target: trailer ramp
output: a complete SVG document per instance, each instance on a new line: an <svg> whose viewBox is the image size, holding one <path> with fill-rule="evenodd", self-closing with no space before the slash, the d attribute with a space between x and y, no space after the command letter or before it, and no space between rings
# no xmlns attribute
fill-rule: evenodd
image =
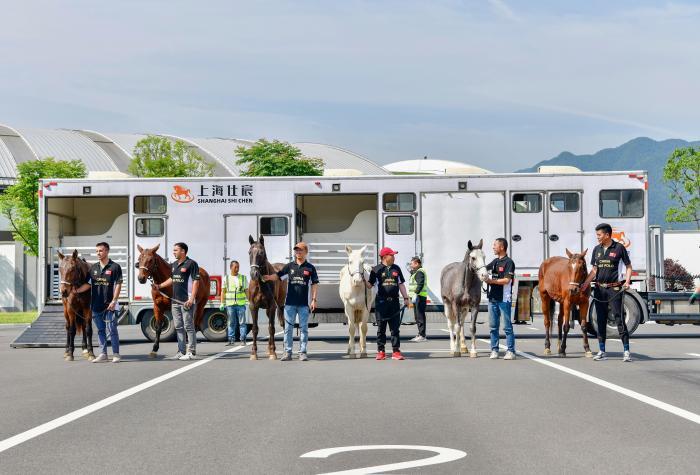
<svg viewBox="0 0 700 475"><path fill-rule="evenodd" d="M12 348L48 348L65 347L66 339L65 321L63 311L63 304L47 304L38 318L25 329L10 345Z"/></svg>

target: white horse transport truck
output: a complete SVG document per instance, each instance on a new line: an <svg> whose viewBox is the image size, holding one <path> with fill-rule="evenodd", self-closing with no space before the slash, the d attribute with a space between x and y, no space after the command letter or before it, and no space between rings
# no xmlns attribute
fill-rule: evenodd
<svg viewBox="0 0 700 475"><path fill-rule="evenodd" d="M148 249L160 244L159 253L169 260L173 243L183 241L189 245L189 255L212 274L211 297L204 320L204 335L211 340L226 340L226 316L218 310L222 279L232 259L239 261L242 273L249 273L248 236L263 235L270 262L289 262L293 243L302 240L310 245L309 261L317 267L320 279L318 320L327 320L342 308L338 293L339 271L347 259L344 245L367 246L366 262L377 262L377 250L385 245L398 250L397 263L404 268L414 254L421 256L429 277L429 311L441 312L440 271L449 262L462 260L469 241L483 240L488 257L493 239L506 236L510 244L509 251L517 266L517 320L528 320L538 309L536 286L538 267L545 258L593 247L596 243L594 228L600 221L612 224L615 238L625 244L632 259L634 288L625 298L626 317L631 331L650 316L644 296L647 289L649 251L647 177L644 171L627 172L495 174L480 175L245 178L108 179L48 179L40 182L40 300L44 306L59 302L57 250L67 254L76 249L89 262L95 262L95 243L106 240L111 246L111 258L123 267L125 281L120 299L124 308L120 323L140 324L146 337L153 337L151 287L136 280L137 245ZM170 324L163 337L172 337L174 330Z"/></svg>

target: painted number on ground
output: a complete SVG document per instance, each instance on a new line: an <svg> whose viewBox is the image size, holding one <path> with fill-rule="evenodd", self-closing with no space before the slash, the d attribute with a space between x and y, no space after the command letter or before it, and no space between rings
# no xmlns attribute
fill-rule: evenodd
<svg viewBox="0 0 700 475"><path fill-rule="evenodd" d="M436 454L430 457L408 461L332 472L325 473L322 475L337 475L341 474L348 475L353 475L374 474L404 469L408 469L451 462L463 458L468 454L460 450L441 447L414 445L361 445L359 446L351 446L328 448L308 452L300 456L302 458L327 458L332 455L346 452L376 450L400 450L423 451L432 452Z"/></svg>

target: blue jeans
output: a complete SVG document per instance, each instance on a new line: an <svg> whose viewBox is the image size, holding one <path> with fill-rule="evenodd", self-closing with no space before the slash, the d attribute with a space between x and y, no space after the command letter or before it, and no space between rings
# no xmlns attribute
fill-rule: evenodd
<svg viewBox="0 0 700 475"><path fill-rule="evenodd" d="M246 311L246 305L232 305L226 307L226 310L228 318L228 340L234 340L236 336L236 331L240 324L240 339L245 341L247 334Z"/></svg>
<svg viewBox="0 0 700 475"><path fill-rule="evenodd" d="M92 312L92 318L98 330L98 336L101 354L107 354L107 344L106 329L109 325L110 338L113 354L119 354L119 338L117 326L117 321L115 312L105 310L101 312Z"/></svg>
<svg viewBox="0 0 700 475"><path fill-rule="evenodd" d="M297 314L299 317L299 323L301 335L300 340L300 353L307 353L308 333L308 322L310 310L308 306L300 306L286 305L284 308L285 319L284 338L284 349L285 353L291 354L293 349L293 337L294 325Z"/></svg>
<svg viewBox="0 0 700 475"><path fill-rule="evenodd" d="M513 330L511 315L511 302L504 302L492 300L489 300L490 341L492 351L498 351L499 347L499 338L500 320L501 314L503 315L504 329L508 351L515 352L515 338Z"/></svg>

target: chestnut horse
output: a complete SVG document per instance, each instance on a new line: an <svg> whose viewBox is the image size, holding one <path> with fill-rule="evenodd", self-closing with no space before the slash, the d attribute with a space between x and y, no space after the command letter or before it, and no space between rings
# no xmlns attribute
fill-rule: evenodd
<svg viewBox="0 0 700 475"><path fill-rule="evenodd" d="M73 361L74 343L76 333L82 333L82 345L83 355L90 361L95 359L92 342L92 331L91 296L90 292L76 293L72 292L87 282L90 270L89 264L83 259L78 257L78 253L75 249L71 256L65 256L58 251L59 263L59 274L60 280L59 289L62 299L67 337L64 357L65 361Z"/></svg>
<svg viewBox="0 0 700 475"><path fill-rule="evenodd" d="M162 283L171 277L171 265L157 253L160 243L153 248L145 249L138 245L136 246L140 253L138 263L138 281L143 285L149 280L156 284ZM159 290L151 288L154 310L154 316L156 323L156 336L152 350L148 357L155 358L159 349L161 333L165 323L165 312L170 310L172 297L172 286ZM200 267L199 271L200 279L197 293L195 297L196 311L194 318L195 331L201 330L201 324L210 293L210 282L209 275L205 269Z"/></svg>
<svg viewBox="0 0 700 475"><path fill-rule="evenodd" d="M286 283L279 281L263 282L263 275L270 275L282 269L285 264L278 263L272 264L268 261L264 245L264 239L261 235L258 242L253 237L249 236L250 247L249 252L250 263L249 304L252 320L252 329L253 339L250 360L257 360L258 313L260 308L265 308L268 319L268 357L271 361L277 359L275 343L275 327L274 316L276 311L281 329L285 326L284 313L284 305L286 297Z"/></svg>
<svg viewBox="0 0 700 475"><path fill-rule="evenodd" d="M570 314L577 306L583 337L583 344L586 357L593 357L589 345L587 331L587 319L589 307L590 288L584 285L588 274L585 259L587 249L580 253L573 253L566 248L567 258L559 256L549 258L542 263L539 269L539 291L541 299L546 333L544 355L551 355L550 342L551 330L555 301L560 304L558 319L558 356L566 357L566 342L568 333L570 329Z"/></svg>

